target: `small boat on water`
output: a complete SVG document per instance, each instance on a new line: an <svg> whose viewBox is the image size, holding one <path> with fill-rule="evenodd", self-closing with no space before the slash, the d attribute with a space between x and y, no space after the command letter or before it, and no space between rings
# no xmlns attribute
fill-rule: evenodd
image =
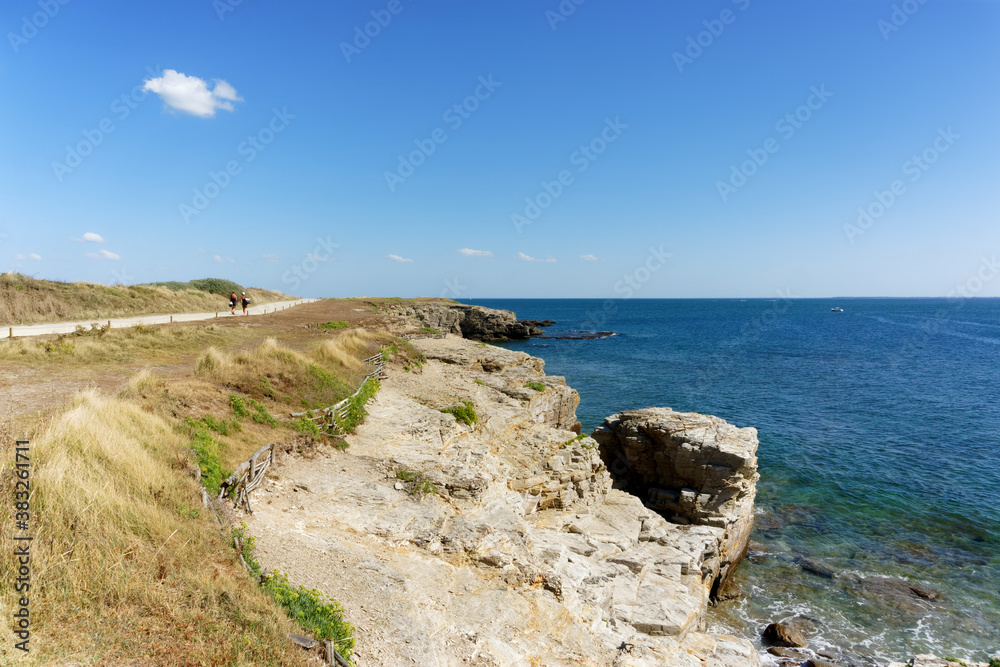
<svg viewBox="0 0 1000 667"><path fill-rule="evenodd" d="M840 307L834 307L830 309L833 312L844 312L842 308Z"/></svg>

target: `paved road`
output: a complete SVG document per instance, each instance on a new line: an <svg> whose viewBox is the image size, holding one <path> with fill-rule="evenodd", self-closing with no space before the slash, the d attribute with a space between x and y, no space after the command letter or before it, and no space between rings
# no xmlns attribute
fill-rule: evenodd
<svg viewBox="0 0 1000 667"><path fill-rule="evenodd" d="M218 312L163 315L154 315L139 317L110 319L111 328L115 329L135 326L141 324L160 324L172 322L183 322L235 317L228 311L222 310ZM89 328L96 320L5 327L0 336L9 337L22 337L73 332L78 325ZM250 315L258 315L286 309L295 305L317 301L317 299L300 299L300 300L276 302L252 306L247 310ZM237 316L242 317L241 309L237 306ZM100 324L107 324L109 320L101 320Z"/></svg>

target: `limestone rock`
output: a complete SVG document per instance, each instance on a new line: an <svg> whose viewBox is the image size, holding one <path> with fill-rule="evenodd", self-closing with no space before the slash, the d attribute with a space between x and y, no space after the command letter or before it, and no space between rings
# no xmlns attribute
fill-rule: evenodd
<svg viewBox="0 0 1000 667"><path fill-rule="evenodd" d="M762 636L765 641L772 646L801 648L807 646L807 640L801 633L792 628L780 623L771 623L765 629Z"/></svg>
<svg viewBox="0 0 1000 667"><path fill-rule="evenodd" d="M714 591L722 590L732 572L746 553L753 524L753 506L758 478L756 452L758 445L756 428L736 428L718 417L693 413L679 413L667 408L648 408L611 415L591 436L599 443L602 457L615 479L625 483L629 491L636 494L675 523L716 527L723 530L712 584Z"/></svg>
<svg viewBox="0 0 1000 667"><path fill-rule="evenodd" d="M563 379L544 375L541 359L451 336L412 341L428 360L420 375L391 369L379 393L368 405L369 418L347 437L350 449L310 460L285 456L259 490L255 515L244 517L257 540L258 558L266 567L287 571L294 581L334 594L344 605L368 664L487 665L566 665L636 667L760 667L760 657L749 640L705 632L705 617L712 582L723 567L720 549L726 534L725 526L671 523L630 493L615 488L597 442L571 431L579 398ZM459 400L473 400L479 419L473 426L461 424L438 410ZM434 492L402 492L396 488L405 478L431 482ZM308 494L293 492L295 483L308 485ZM524 388L527 382L542 382L546 389Z"/></svg>
<svg viewBox="0 0 1000 667"><path fill-rule="evenodd" d="M424 303L403 304L394 307L396 314L415 319L423 326L435 329L443 333L452 333L469 339L485 341L502 341L526 339L533 335L538 335L543 332L533 323L520 323L512 311L486 308L479 306L430 302Z"/></svg>

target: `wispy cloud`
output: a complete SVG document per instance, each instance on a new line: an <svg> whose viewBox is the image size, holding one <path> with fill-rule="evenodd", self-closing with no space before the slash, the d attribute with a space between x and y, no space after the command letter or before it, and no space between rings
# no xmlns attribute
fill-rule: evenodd
<svg viewBox="0 0 1000 667"><path fill-rule="evenodd" d="M592 254L587 254L579 256L581 259L592 262L601 261L599 258Z"/></svg>
<svg viewBox="0 0 1000 667"><path fill-rule="evenodd" d="M493 252L490 251L476 250L468 248L464 248L457 251L464 256L473 257L494 257Z"/></svg>
<svg viewBox="0 0 1000 667"><path fill-rule="evenodd" d="M14 259L21 260L31 260L38 261L42 259L40 255L36 253L28 253L27 255L23 254L16 254Z"/></svg>
<svg viewBox="0 0 1000 667"><path fill-rule="evenodd" d="M212 259L217 262L224 263L222 262L235 263L235 260L229 257L224 257L218 254L213 254Z"/></svg>
<svg viewBox="0 0 1000 667"><path fill-rule="evenodd" d="M210 90L206 81L197 77L189 76L171 69L166 69L161 77L151 78L145 81L144 89L158 94L169 108L204 118L214 116L217 109L234 110L233 102L243 101L233 86L223 80L215 79L214 89Z"/></svg>
<svg viewBox="0 0 1000 667"><path fill-rule="evenodd" d="M280 261L280 256L272 253L265 253L261 257L272 263Z"/></svg>
<svg viewBox="0 0 1000 667"><path fill-rule="evenodd" d="M549 257L542 259L533 257L526 254L522 252L518 252L518 258L523 261L532 262L553 263L557 261L555 258Z"/></svg>
<svg viewBox="0 0 1000 667"><path fill-rule="evenodd" d="M409 263L414 260L393 254L390 254L386 256L392 260L396 262L403 263Z"/></svg>
<svg viewBox="0 0 1000 667"><path fill-rule="evenodd" d="M90 252L86 253L87 258L98 259L119 260L122 258L117 254L106 249L102 249L97 252Z"/></svg>
<svg viewBox="0 0 1000 667"><path fill-rule="evenodd" d="M79 243L88 242L101 243L105 243L106 241L102 236L96 233L88 232L84 234L83 233L82 238L72 238L71 240Z"/></svg>

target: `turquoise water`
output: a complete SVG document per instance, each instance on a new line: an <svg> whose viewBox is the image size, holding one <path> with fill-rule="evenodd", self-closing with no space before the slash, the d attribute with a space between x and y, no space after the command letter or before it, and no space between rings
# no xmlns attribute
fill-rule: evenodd
<svg viewBox="0 0 1000 667"><path fill-rule="evenodd" d="M587 431L618 410L654 406L716 414L737 425L757 427L760 439L757 520L750 557L741 566L737 579L747 596L712 611L711 626L755 637L768 622L798 615L812 620L819 630L809 646L837 654L845 664L874 665L924 652L983 661L1000 647L1000 299L675 300L490 300L470 302L515 311L521 319L556 319L549 331L610 330L618 335L594 340L538 340L504 344L545 359L548 374L564 375L581 396L579 415ZM936 601L870 589L858 580L888 575L942 592Z"/></svg>

